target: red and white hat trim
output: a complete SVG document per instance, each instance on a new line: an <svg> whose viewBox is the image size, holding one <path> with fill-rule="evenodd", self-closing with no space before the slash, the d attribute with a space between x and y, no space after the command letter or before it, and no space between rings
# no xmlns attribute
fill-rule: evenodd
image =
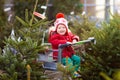
<svg viewBox="0 0 120 80"><path fill-rule="evenodd" d="M68 30L68 21L64 18L64 14L62 13L58 13L56 16L56 21L54 22L55 30L56 30L59 24L61 24L65 25L65 26Z"/></svg>

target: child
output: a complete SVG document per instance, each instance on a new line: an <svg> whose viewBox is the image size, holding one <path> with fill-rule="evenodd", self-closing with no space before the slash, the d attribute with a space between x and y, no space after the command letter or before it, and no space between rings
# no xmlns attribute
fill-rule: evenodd
<svg viewBox="0 0 120 80"><path fill-rule="evenodd" d="M53 50L54 49L58 49L58 45L61 44L70 43L74 42L79 41L79 37L73 34L72 33L68 28L68 23L66 19L65 20L64 15L63 13L59 13L56 15L56 19L54 23L54 31L53 29L50 33L49 31L50 34L49 41L52 45ZM79 56L75 55L75 53L72 47L70 46L66 46L68 47L63 48L62 55L62 64L64 65L68 64L72 64L72 66L75 66L75 76L78 77L80 76L77 72L80 66L80 60L81 60ZM53 59L57 59L58 55L58 52L53 52ZM68 60L67 62L69 63L66 63L66 61L67 59Z"/></svg>

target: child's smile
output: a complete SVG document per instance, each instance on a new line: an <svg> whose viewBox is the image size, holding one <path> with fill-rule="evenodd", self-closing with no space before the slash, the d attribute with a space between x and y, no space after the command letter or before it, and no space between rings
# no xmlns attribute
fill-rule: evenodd
<svg viewBox="0 0 120 80"><path fill-rule="evenodd" d="M58 34L63 35L66 33L66 27L64 25L60 24L59 26L58 24L57 32Z"/></svg>

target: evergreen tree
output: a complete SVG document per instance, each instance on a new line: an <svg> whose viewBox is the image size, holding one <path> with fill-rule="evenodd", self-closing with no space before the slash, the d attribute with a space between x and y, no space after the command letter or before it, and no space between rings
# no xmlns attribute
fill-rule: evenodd
<svg viewBox="0 0 120 80"><path fill-rule="evenodd" d="M95 37L96 41L96 44L94 45L90 44L86 44L85 47L86 52L84 54L86 55L81 55L84 57L85 61L81 66L81 74L82 74L84 79L87 80L101 80L101 76L99 74L102 72L106 73L107 75L111 77L115 70L116 72L116 69L120 69L120 63L119 65L120 60L119 56L120 52L119 52L120 47L119 43L120 45L120 41L119 38L120 40L119 34L120 36L119 22L120 16L118 15L112 15L113 19L110 20L110 23L103 22L101 23L101 27L99 28L95 26L95 23L92 23L91 25L91 20L90 22L88 18L85 18L87 19L81 18L83 19L81 23L77 24L74 24L75 27L71 29L74 31L76 31L75 33L79 35L80 35L82 40L87 38L90 37ZM119 76L118 74L117 78Z"/></svg>
<svg viewBox="0 0 120 80"><path fill-rule="evenodd" d="M7 37L4 42L5 42L6 46L5 45L2 53L1 51L0 60L0 66L1 66L0 70L4 71L7 74L0 74L1 75L0 79L3 80L26 80L28 75L27 74L28 72L26 68L27 65L30 65L31 69L30 71L31 75L32 76L30 76L32 80L45 80L41 77L43 74L41 66L41 63L37 61L38 57L39 57L38 54L39 53L43 51L44 51L44 46L40 45L43 43L41 43L43 31L46 30L46 27L48 23L46 20L38 20L34 17L33 13L31 18L29 21L28 15L28 11L26 10L25 16L25 20L17 16L16 15L16 19L23 25L18 29L16 27L14 31L14 28L11 35L8 39ZM37 0L36 1L35 7L33 12L36 10ZM14 32L15 30L15 34Z"/></svg>
<svg viewBox="0 0 120 80"><path fill-rule="evenodd" d="M10 24L7 22L7 18L6 14L4 10L6 7L4 5L5 1L4 0L0 0L0 48L3 48L5 44L3 42L5 38L5 36L8 37L10 33L12 24Z"/></svg>
<svg viewBox="0 0 120 80"><path fill-rule="evenodd" d="M0 3L0 26L3 26L5 24L6 20L6 18L4 10L4 0L1 0Z"/></svg>
<svg viewBox="0 0 120 80"><path fill-rule="evenodd" d="M45 13L43 12L47 13L45 15L47 16L48 20L53 20L55 17L56 13L61 12L62 12L68 15L69 15L73 10L75 14L81 13L82 12L82 8L83 6L80 2L80 0L73 0L75 1L71 0L63 0L65 1L57 0L39 0L38 3L39 4L35 7L37 7L36 11L40 13ZM32 5L36 2L33 0L29 0L23 1L25 0L20 0L18 1L14 1L14 7L15 15L21 16L21 18L24 18L24 10L27 9L28 9L31 13L34 6ZM45 6L48 8L46 9L42 9L41 6Z"/></svg>

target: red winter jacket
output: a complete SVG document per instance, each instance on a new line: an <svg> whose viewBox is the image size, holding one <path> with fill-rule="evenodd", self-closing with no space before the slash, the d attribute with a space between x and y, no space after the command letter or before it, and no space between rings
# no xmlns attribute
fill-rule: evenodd
<svg viewBox="0 0 120 80"><path fill-rule="evenodd" d="M79 39L79 37L74 35L70 32L68 34L64 35L60 35L56 33L54 34L50 37L49 36L49 41L52 45L52 49L58 49L59 44L65 44L67 42L72 42L74 38L75 39L78 41ZM72 47L73 46L69 46L64 48L63 49L62 54L62 58L63 58L67 57L65 56L70 57L75 53ZM58 55L58 52L53 52L53 59L57 59Z"/></svg>

